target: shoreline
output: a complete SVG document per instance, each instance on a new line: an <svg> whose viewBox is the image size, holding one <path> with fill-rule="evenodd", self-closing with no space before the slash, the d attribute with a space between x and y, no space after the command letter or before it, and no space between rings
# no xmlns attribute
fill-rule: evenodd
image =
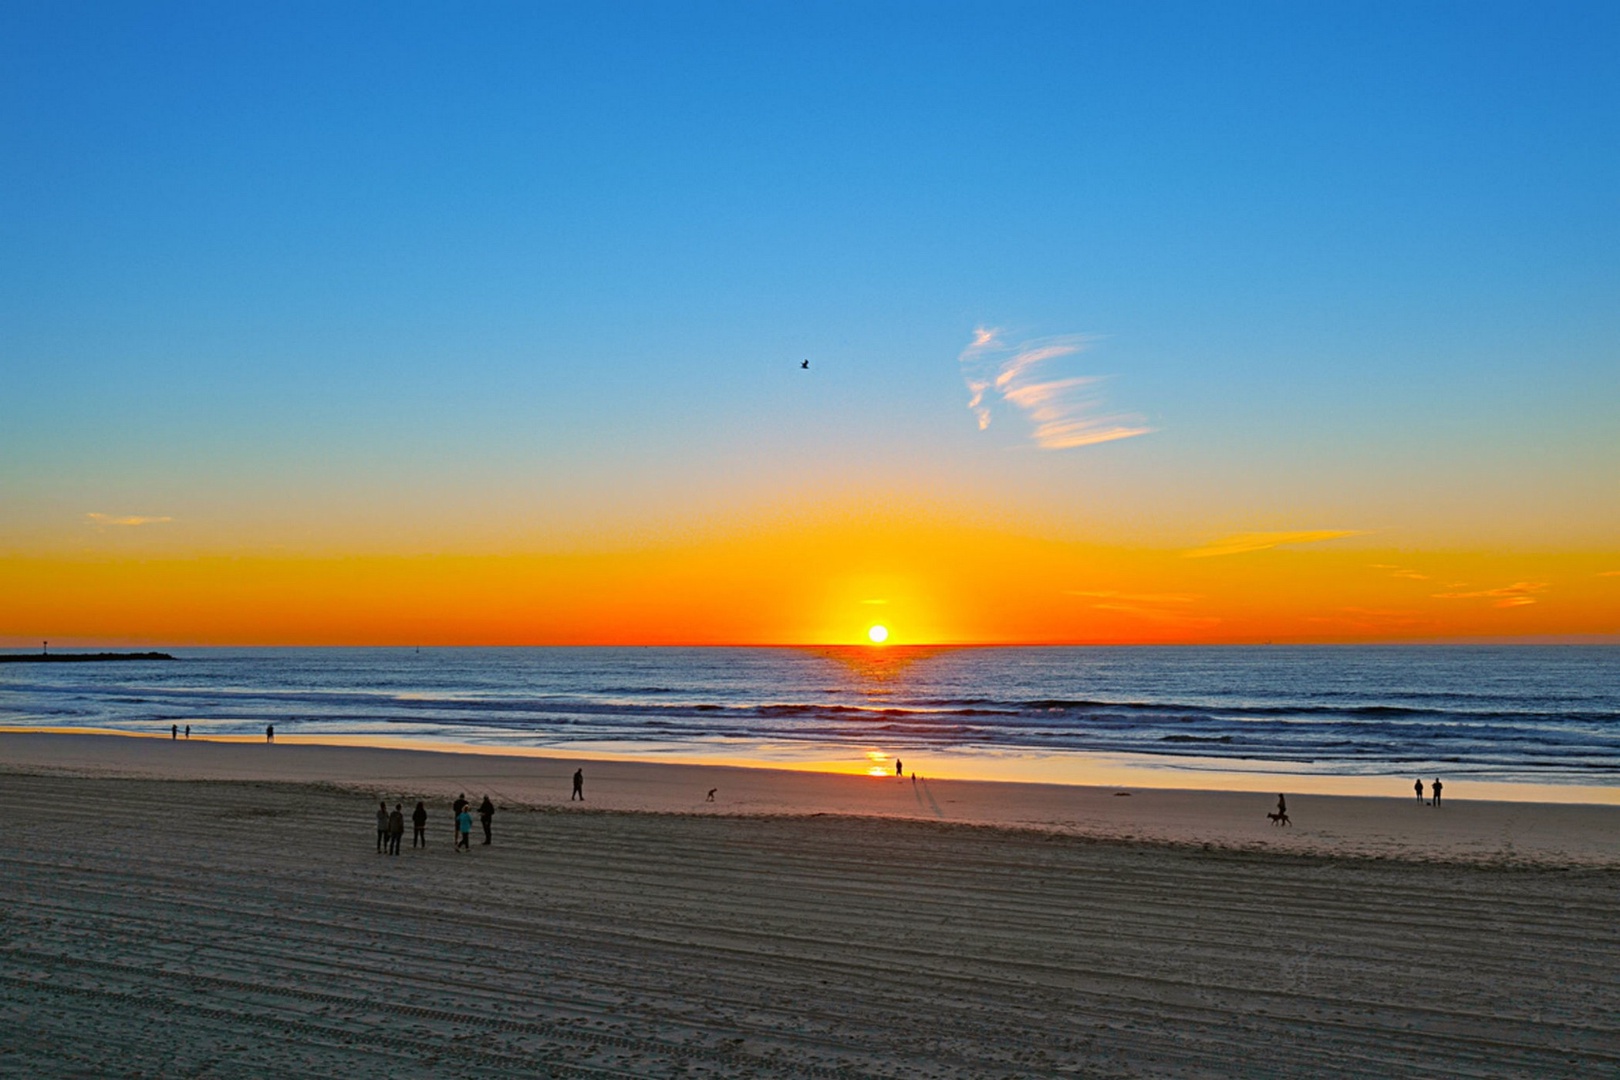
<svg viewBox="0 0 1620 1080"><path fill-rule="evenodd" d="M1620 867L1620 807L1588 803L1508 802L1467 797L1470 784L1448 785L1445 807L1437 810L1414 799L1287 790L1291 827L1272 826L1264 816L1275 807L1275 794L1185 788L1102 786L953 779L919 775L918 780L732 764L699 764L560 755L281 741L176 740L147 736L0 730L0 774L165 781L308 785L353 792L357 799L404 798L446 802L463 791L476 800L489 793L502 808L757 817L831 816L953 823L1131 843L1190 846L1259 853L1511 866ZM570 778L575 767L585 769L585 802L570 803Z"/></svg>
<svg viewBox="0 0 1620 1080"><path fill-rule="evenodd" d="M1275 795L1279 790L1316 795L1404 799L1416 774L1352 775L1290 771L1284 768L1239 770L1218 759L1177 758L1181 761L1209 760L1209 767L1171 766L1138 756L1100 753L1056 753L926 750L903 753L911 771L935 780L1085 788L1098 787ZM891 776L890 754L863 754L855 747L827 747L828 753L779 758L687 749L663 751L613 749L610 743L579 743L576 748L458 742L440 739L365 735L306 735L283 729L277 734L278 745L403 750L431 753L546 760L582 760L868 777ZM1489 802L1620 807L1620 786L1479 779L1463 774L1442 774L1449 799ZM74 735L171 742L168 730L136 731L114 728L0 724L0 735ZM263 745L263 734L193 733L190 743ZM1434 776L1423 774L1426 789Z"/></svg>

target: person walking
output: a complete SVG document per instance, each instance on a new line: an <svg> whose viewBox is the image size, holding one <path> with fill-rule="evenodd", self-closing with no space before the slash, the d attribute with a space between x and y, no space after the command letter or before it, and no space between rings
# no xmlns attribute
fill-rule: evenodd
<svg viewBox="0 0 1620 1080"><path fill-rule="evenodd" d="M1422 780L1419 778L1415 780L1414 789L1417 800L1420 804L1424 804L1424 785Z"/></svg>
<svg viewBox="0 0 1620 1080"><path fill-rule="evenodd" d="M1441 804L1442 783L1440 779L1436 778L1431 785L1433 800L1432 805L1438 808Z"/></svg>
<svg viewBox="0 0 1620 1080"><path fill-rule="evenodd" d="M178 724L171 724L171 739L172 741L178 738Z"/></svg>
<svg viewBox="0 0 1620 1080"><path fill-rule="evenodd" d="M492 843L492 820L496 808L487 794L479 807L479 816L485 838L483 843L486 847Z"/></svg>
<svg viewBox="0 0 1620 1080"><path fill-rule="evenodd" d="M896 763L895 774L897 778L903 778L904 774L903 764L901 759L896 758Z"/></svg>
<svg viewBox="0 0 1620 1080"><path fill-rule="evenodd" d="M573 788L570 802L576 800L584 801L583 788L583 771L580 767L573 776Z"/></svg>
<svg viewBox="0 0 1620 1080"><path fill-rule="evenodd" d="M452 804L452 822L453 834L459 834L459 818L461 814L467 807L468 803L464 793L461 793Z"/></svg>
<svg viewBox="0 0 1620 1080"><path fill-rule="evenodd" d="M457 849L467 849L470 853L470 837L472 825L472 816L464 802L462 808L458 813L456 818L457 832Z"/></svg>
<svg viewBox="0 0 1620 1080"><path fill-rule="evenodd" d="M425 830L427 815L423 801L418 801L412 815L413 831L413 849L419 846L426 848Z"/></svg>
<svg viewBox="0 0 1620 1080"><path fill-rule="evenodd" d="M385 801L381 801L376 815L377 831L377 851L380 855L385 852L388 846L388 842L390 823L390 816Z"/></svg>
<svg viewBox="0 0 1620 1080"><path fill-rule="evenodd" d="M402 804L397 803L394 811L389 815L388 826L389 840L388 847L389 855L399 856L404 828L404 817L402 811Z"/></svg>
<svg viewBox="0 0 1620 1080"><path fill-rule="evenodd" d="M184 733L185 737L189 742L190 732L190 726L189 724L185 726Z"/></svg>
<svg viewBox="0 0 1620 1080"><path fill-rule="evenodd" d="M274 740L274 725L267 725L266 732L266 736L267 744L273 744Z"/></svg>

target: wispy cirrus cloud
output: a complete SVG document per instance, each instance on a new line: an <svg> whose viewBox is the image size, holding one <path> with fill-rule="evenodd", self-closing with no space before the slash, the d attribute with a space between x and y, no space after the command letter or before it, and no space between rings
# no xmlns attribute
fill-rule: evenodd
<svg viewBox="0 0 1620 1080"><path fill-rule="evenodd" d="M172 522L174 518L166 516L113 515L95 512L90 512L85 515L87 522L92 525L99 527L115 526L124 527L135 527Z"/></svg>
<svg viewBox="0 0 1620 1080"><path fill-rule="evenodd" d="M1547 589L1549 582L1517 582L1510 585L1489 589L1431 594L1434 598L1445 599L1488 599L1493 601L1493 607L1508 608L1530 605L1537 602L1535 595Z"/></svg>
<svg viewBox="0 0 1620 1080"><path fill-rule="evenodd" d="M1182 552L1184 558L1200 558L1230 555L1266 550L1280 546L1321 542L1365 534L1365 530L1299 530L1295 531L1254 532L1234 534L1212 542L1204 546Z"/></svg>
<svg viewBox="0 0 1620 1080"><path fill-rule="evenodd" d="M1369 568L1387 571L1391 577L1422 581L1431 580L1430 575L1423 574L1414 570L1393 564L1369 564Z"/></svg>
<svg viewBox="0 0 1620 1080"><path fill-rule="evenodd" d="M1052 450L1071 449L1151 433L1140 416L1106 413L1098 389L1104 377L1094 376L1045 377L1041 365L1082 352L1091 342L1085 336L1071 335L1013 343L1005 340L1000 329L982 327L975 329L973 341L959 354L959 363L970 394L969 408L975 413L980 431L988 428L992 418L990 396L997 396L1025 412L1033 425L1033 438L1039 447Z"/></svg>

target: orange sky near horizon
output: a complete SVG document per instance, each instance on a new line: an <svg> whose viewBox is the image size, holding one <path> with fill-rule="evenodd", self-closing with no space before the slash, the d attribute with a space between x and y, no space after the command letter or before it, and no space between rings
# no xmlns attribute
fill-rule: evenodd
<svg viewBox="0 0 1620 1080"><path fill-rule="evenodd" d="M844 6L734 4L647 21L590 5L407 5L396 12L326 4L277 21L253 5L199 5L180 18L69 4L9 4L0 14L7 85L0 229L0 647L152 645L859 644L881 622L895 644L1620 640L1620 258L1618 5L1393 6L1377 33L1359 8L1049 4L1008 19L999 5L900 5L884 17Z"/></svg>
<svg viewBox="0 0 1620 1080"><path fill-rule="evenodd" d="M1620 559L1608 553L1399 552L1366 545L1368 538L1324 533L1250 533L1188 551L1071 543L965 527L844 525L608 553L535 555L165 556L0 556L0 645L30 649L46 638L59 645L616 645L864 643L871 624L887 625L896 644L1360 642L1413 640L1602 638L1620 633Z"/></svg>

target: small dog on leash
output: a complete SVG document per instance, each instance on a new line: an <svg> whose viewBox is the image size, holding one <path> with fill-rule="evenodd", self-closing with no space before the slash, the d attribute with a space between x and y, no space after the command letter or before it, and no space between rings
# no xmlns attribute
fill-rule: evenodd
<svg viewBox="0 0 1620 1080"><path fill-rule="evenodd" d="M1291 822L1286 812L1268 812L1266 815L1273 825L1287 826L1291 826Z"/></svg>

